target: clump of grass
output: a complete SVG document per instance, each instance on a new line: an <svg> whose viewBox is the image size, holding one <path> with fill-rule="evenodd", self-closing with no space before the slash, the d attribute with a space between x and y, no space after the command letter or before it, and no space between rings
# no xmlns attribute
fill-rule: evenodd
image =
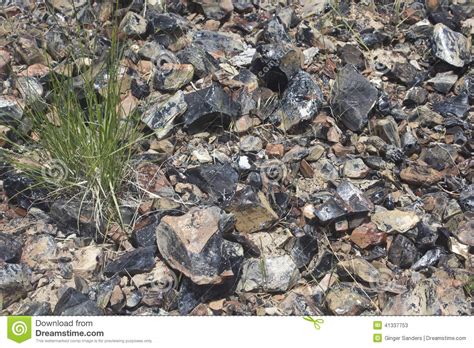
<svg viewBox="0 0 474 348"><path fill-rule="evenodd" d="M56 195L79 200L82 204L93 208L97 225L102 227L104 222L122 222L119 210L118 197L130 172L130 162L133 146L139 139L138 127L132 114L123 119L119 108L121 92L120 64L121 52L115 38L100 66L92 66L90 70L73 79L52 73L49 82L49 94L39 104L25 110L25 115L33 127L25 148L34 149L36 159L26 161L11 154L9 157L14 166ZM106 82L100 87L97 83L97 75L93 71L104 77Z"/></svg>

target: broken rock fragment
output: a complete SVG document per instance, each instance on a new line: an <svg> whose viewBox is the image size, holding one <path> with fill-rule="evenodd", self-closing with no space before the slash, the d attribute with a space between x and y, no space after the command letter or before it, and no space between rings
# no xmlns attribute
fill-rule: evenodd
<svg viewBox="0 0 474 348"><path fill-rule="evenodd" d="M154 76L154 87L158 90L164 92L174 92L187 84L192 80L194 73L194 67L190 64L183 64L163 63L157 70Z"/></svg>
<svg viewBox="0 0 474 348"><path fill-rule="evenodd" d="M132 251L126 253L120 256L115 260L106 265L104 272L106 276L110 277L116 274L123 275L133 275L147 272L154 268L155 264L155 255L156 249L155 245L150 247L139 248Z"/></svg>
<svg viewBox="0 0 474 348"><path fill-rule="evenodd" d="M364 224L354 229L351 234L350 238L352 242L358 246L363 249L375 245L383 244L386 239L386 234L382 232L378 231L376 225L372 223L367 223L369 224Z"/></svg>
<svg viewBox="0 0 474 348"><path fill-rule="evenodd" d="M236 220L235 226L237 231L244 233L250 233L262 230L268 227L278 219L278 215L273 210L263 192L256 192L250 187L249 186L239 191L237 191L230 204L226 210L234 215Z"/></svg>
<svg viewBox="0 0 474 348"><path fill-rule="evenodd" d="M375 104L377 100L378 93L376 88L352 66L346 65L338 74L331 95L330 103L335 117L341 120L346 127L353 131L360 131L368 123L368 114Z"/></svg>
<svg viewBox="0 0 474 348"><path fill-rule="evenodd" d="M189 168L185 173L188 182L198 186L203 191L210 195L213 201L227 203L229 199L231 199L235 192L239 176L237 172L230 163L226 162L224 163L208 164L199 166L197 167Z"/></svg>
<svg viewBox="0 0 474 348"><path fill-rule="evenodd" d="M284 130L289 131L304 122L311 121L314 116L318 113L323 103L323 95L318 85L313 80L309 74L303 71L299 71L292 79L284 93L279 107L271 117L272 122L277 123Z"/></svg>
<svg viewBox="0 0 474 348"><path fill-rule="evenodd" d="M232 270L228 251L236 244L224 240L223 235L233 227L234 222L232 216L226 213L217 207L210 207L206 208L193 208L183 216L164 216L156 230L157 243L160 253L171 267L181 272L195 283L200 285L209 284L221 284L227 279L236 276Z"/></svg>
<svg viewBox="0 0 474 348"><path fill-rule="evenodd" d="M366 296L360 294L354 289L346 287L337 287L332 289L327 293L326 300L327 306L330 312L334 315L356 315L360 314L364 311L370 309L372 306L369 298Z"/></svg>
<svg viewBox="0 0 474 348"><path fill-rule="evenodd" d="M444 175L440 172L432 168L427 166L416 165L412 165L405 168L400 172L400 176L401 180L409 184L416 185L431 185L436 183L443 179Z"/></svg>
<svg viewBox="0 0 474 348"><path fill-rule="evenodd" d="M412 211L404 211L397 209L392 210L382 211L377 212L371 217L371 221L375 223L380 230L390 233L391 232L395 232L404 233L416 226L420 219L416 213Z"/></svg>
<svg viewBox="0 0 474 348"><path fill-rule="evenodd" d="M80 292L73 288L67 288L59 299L55 307L53 314L56 315L68 316L91 315L102 315L103 311L97 306L95 302L91 300L88 296Z"/></svg>
<svg viewBox="0 0 474 348"><path fill-rule="evenodd" d="M187 103L185 101L183 91L179 91L170 96L166 95L158 98L152 106L145 110L142 116L142 121L156 133L158 139L163 139L170 133L174 126L175 119L185 113L188 107Z"/></svg>
<svg viewBox="0 0 474 348"><path fill-rule="evenodd" d="M404 236L399 233L394 239L390 247L388 254L388 260L394 264L402 268L408 268L412 266L416 262L419 257L419 253L414 244L411 240Z"/></svg>
<svg viewBox="0 0 474 348"><path fill-rule="evenodd" d="M462 67L470 62L471 58L470 48L470 44L467 38L462 34L452 30L442 23L439 23L435 25L433 32L433 52L436 57L456 67Z"/></svg>
<svg viewBox="0 0 474 348"><path fill-rule="evenodd" d="M227 126L230 122L230 120L238 117L240 113L240 106L230 98L230 97L218 84L214 84L210 87L196 91L185 95L185 100L188 107L183 116L184 124L184 128L191 133L202 131L212 125L216 125Z"/></svg>
<svg viewBox="0 0 474 348"><path fill-rule="evenodd" d="M237 286L237 291L242 292L249 292L259 290L263 290L269 292L284 292L289 290L301 277L296 265L289 255L284 255L282 256L274 256L262 258L261 259L253 258L245 260L242 269L242 275L238 285Z"/></svg>
<svg viewBox="0 0 474 348"><path fill-rule="evenodd" d="M279 92L285 90L288 84L296 74L300 71L303 60L303 55L301 51L289 44L281 43L277 44L268 44L257 46L257 54L251 66L251 71L265 82L266 87L274 91Z"/></svg>
<svg viewBox="0 0 474 348"><path fill-rule="evenodd" d="M22 249L21 243L15 239L12 235L3 233L0 232L0 262L5 261L5 262L14 263L18 261L20 257Z"/></svg>

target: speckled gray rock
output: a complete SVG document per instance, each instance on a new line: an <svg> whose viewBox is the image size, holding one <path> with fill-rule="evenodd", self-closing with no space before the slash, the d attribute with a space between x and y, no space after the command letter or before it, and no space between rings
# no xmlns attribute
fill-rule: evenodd
<svg viewBox="0 0 474 348"><path fill-rule="evenodd" d="M161 139L167 136L173 128L175 119L183 114L187 110L188 106L184 99L184 95L182 91L179 91L170 96L161 96L143 113L142 120L147 126L154 130L158 139Z"/></svg>
<svg viewBox="0 0 474 348"><path fill-rule="evenodd" d="M237 292L248 292L262 290L269 292L284 292L289 290L301 277L296 265L289 255L285 255L283 256L271 256L259 259L255 258L251 258L244 261L242 268L242 275L237 288Z"/></svg>
<svg viewBox="0 0 474 348"><path fill-rule="evenodd" d="M3 233L0 233L0 261L13 262L18 261L21 255L22 245L11 235Z"/></svg>
<svg viewBox="0 0 474 348"><path fill-rule="evenodd" d="M433 52L436 57L456 67L462 67L471 61L470 44L467 38L463 35L450 29L442 23L439 23L435 25L433 32Z"/></svg>
<svg viewBox="0 0 474 348"><path fill-rule="evenodd" d="M402 268L408 268L412 266L416 262L419 257L418 251L412 241L404 236L399 234L394 239L390 247L388 254L388 260L394 264Z"/></svg>
<svg viewBox="0 0 474 348"><path fill-rule="evenodd" d="M3 306L6 306L24 296L28 290L31 290L31 280L32 272L25 264L11 264L0 261L0 297L2 298Z"/></svg>

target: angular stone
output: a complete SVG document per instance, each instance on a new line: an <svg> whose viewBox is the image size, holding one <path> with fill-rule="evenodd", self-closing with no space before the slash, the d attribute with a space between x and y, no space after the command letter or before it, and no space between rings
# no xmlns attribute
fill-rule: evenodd
<svg viewBox="0 0 474 348"><path fill-rule="evenodd" d="M433 147L424 147L420 155L420 159L431 167L437 170L442 170L446 167L450 167L454 164L454 160L457 156L457 149L453 145L445 144L437 144Z"/></svg>
<svg viewBox="0 0 474 348"><path fill-rule="evenodd" d="M353 276L358 280L367 283L375 283L379 281L380 277L380 272L371 264L365 260L359 257L358 257L345 261L341 261L337 264L338 272L342 277L348 277L348 273Z"/></svg>
<svg viewBox="0 0 474 348"><path fill-rule="evenodd" d="M0 96L0 120L1 124L9 125L13 125L18 124L21 120L23 116L23 109L20 103L20 101L13 97L7 96Z"/></svg>
<svg viewBox="0 0 474 348"><path fill-rule="evenodd" d="M428 91L425 89L421 87L411 87L407 92L403 101L403 105L407 106L408 107L413 107L419 105L425 104L427 100L428 95Z"/></svg>
<svg viewBox="0 0 474 348"><path fill-rule="evenodd" d="M32 77L20 77L15 81L15 85L21 95L23 100L25 100L27 105L31 105L40 100L44 92L43 86L39 82L36 78Z"/></svg>
<svg viewBox="0 0 474 348"><path fill-rule="evenodd" d="M458 79L458 76L451 71L447 71L449 72L443 72L436 74L436 76L428 80L427 83L432 85L434 89L441 93L446 94L449 92L454 85Z"/></svg>
<svg viewBox="0 0 474 348"><path fill-rule="evenodd" d="M467 38L463 35L450 29L442 23L439 23L435 25L433 32L433 43L434 41L433 52L434 56L456 67L462 67L470 62L471 58L470 47L471 46Z"/></svg>
<svg viewBox="0 0 474 348"><path fill-rule="evenodd" d="M353 131L360 131L368 123L368 114L375 104L377 100L378 92L376 88L368 81L352 66L346 65L338 74L337 78L332 90L330 103L335 117L341 120L346 127Z"/></svg>
<svg viewBox="0 0 474 348"><path fill-rule="evenodd" d="M0 261L0 295L2 298L2 306L7 306L11 303L17 300L26 294L27 291L31 290L31 278L32 274L30 269L26 265L20 264L11 264Z"/></svg>
<svg viewBox="0 0 474 348"><path fill-rule="evenodd" d="M401 142L400 137L398 131L397 124L392 117L385 117L387 118L377 120L375 126L375 134L389 144L391 144L400 148L401 146Z"/></svg>
<svg viewBox="0 0 474 348"><path fill-rule="evenodd" d="M136 13L131 11L127 12L120 23L119 27L120 31L124 33L130 37L137 37L141 36L145 34L147 30L147 20Z"/></svg>
<svg viewBox="0 0 474 348"><path fill-rule="evenodd" d="M445 100L438 102L433 105L433 110L438 113L447 118L452 117L464 118L468 113L470 109L468 93L464 92L454 97L446 98Z"/></svg>
<svg viewBox="0 0 474 348"><path fill-rule="evenodd" d="M272 293L275 292L285 292L292 288L300 278L300 274L295 263L293 261L289 255L285 255L281 256L272 256L261 259L252 258L245 260L242 269L242 275L236 290L238 292L249 292L261 290Z"/></svg>
<svg viewBox="0 0 474 348"><path fill-rule="evenodd" d="M360 294L353 289L344 287L337 287L330 289L326 296L326 300L327 306L330 312L334 315L358 315L372 307L370 301L367 297Z"/></svg>
<svg viewBox="0 0 474 348"><path fill-rule="evenodd" d="M157 70L154 76L154 86L157 90L165 92L174 92L186 85L192 80L194 73L194 69L193 65L189 64L183 64L163 63Z"/></svg>
<svg viewBox="0 0 474 348"><path fill-rule="evenodd" d="M139 188L146 192L150 196L154 198L159 197L170 197L174 195L174 190L171 184L161 169L159 165L152 163L147 162L143 162L136 168L137 176L137 181Z"/></svg>
<svg viewBox="0 0 474 348"><path fill-rule="evenodd" d="M337 262L336 256L324 247L318 250L318 254L314 257L307 269L305 273L305 278L314 279L319 279L321 278L333 270Z"/></svg>
<svg viewBox="0 0 474 348"><path fill-rule="evenodd" d="M366 65L364 56L362 52L355 46L350 44L346 44L338 50L338 52L341 58L343 65L352 65L361 71L365 69L365 65Z"/></svg>
<svg viewBox="0 0 474 348"><path fill-rule="evenodd" d="M388 253L388 260L392 263L400 267L405 269L410 267L417 261L420 256L415 246L412 241L399 233L394 239L391 244Z"/></svg>
<svg viewBox="0 0 474 348"><path fill-rule="evenodd" d="M158 13L148 12L149 16L146 17L154 30L152 31L156 34L168 34L177 38L181 36L186 33L189 29L189 21L181 16L175 13L169 12L162 13ZM149 6L150 1L147 1ZM154 0L155 1L159 2L160 1Z"/></svg>
<svg viewBox="0 0 474 348"><path fill-rule="evenodd" d="M16 38L14 47L16 52L22 59L25 64L30 65L37 63L47 64L47 60L40 49L36 45L35 40L25 37L21 37L17 39Z"/></svg>
<svg viewBox="0 0 474 348"><path fill-rule="evenodd" d="M444 123L444 119L441 115L436 112L431 110L428 106L424 105L424 106L417 107L414 112L414 117L416 121L420 123L421 126L433 126L440 125Z"/></svg>
<svg viewBox="0 0 474 348"><path fill-rule="evenodd" d="M330 222L341 218L347 215L347 212L335 199L331 198L316 208L315 214L318 219L321 223L326 224Z"/></svg>
<svg viewBox="0 0 474 348"><path fill-rule="evenodd" d="M193 308L211 300L221 299L228 296L235 291L236 283L238 279L237 277L227 277L222 284L213 284L199 285L194 283L189 279L185 277L181 283L180 290L178 296L178 308L181 315L188 314ZM223 254L226 259L229 259L232 271L236 275L240 275L243 259L243 250L241 244L224 241L223 248Z"/></svg>
<svg viewBox="0 0 474 348"><path fill-rule="evenodd" d="M429 250L415 263L410 268L416 271L426 267L435 265L439 260L442 254L442 253L441 249L437 248Z"/></svg>
<svg viewBox="0 0 474 348"><path fill-rule="evenodd" d="M156 249L155 245L150 247L139 248L132 251L126 253L120 256L115 260L107 264L104 270L104 275L110 277L116 274L121 275L133 275L148 272L154 268L155 264L155 257Z"/></svg>
<svg viewBox="0 0 474 348"><path fill-rule="evenodd" d="M307 157L306 156L306 161L310 162L314 162L319 160L325 152L326 148L325 150L324 146L318 144L314 146L309 149L309 153Z"/></svg>
<svg viewBox="0 0 474 348"><path fill-rule="evenodd" d="M98 272L103 263L104 255L102 247L95 245L90 245L86 247L81 248L74 252L74 256L71 265L73 269L74 274L86 278L91 276L95 276Z"/></svg>
<svg viewBox="0 0 474 348"><path fill-rule="evenodd" d="M370 170L360 158L355 158L357 159L350 159L344 162L343 171L343 175L348 178L357 179L365 178L370 171Z"/></svg>
<svg viewBox="0 0 474 348"><path fill-rule="evenodd" d="M422 71L420 71L411 64L407 62L403 63L395 63L390 73L393 78L409 88L419 83L424 80L424 75Z"/></svg>
<svg viewBox="0 0 474 348"><path fill-rule="evenodd" d="M353 213L366 213L370 212L374 210L374 205L366 195L349 181L347 180L343 180L336 189L337 197L345 204L345 208L348 212Z"/></svg>
<svg viewBox="0 0 474 348"><path fill-rule="evenodd" d="M400 175L401 180L409 184L414 185L432 185L440 181L444 178L444 174L432 168L427 166L416 165L412 165L401 170Z"/></svg>
<svg viewBox="0 0 474 348"><path fill-rule="evenodd" d="M175 119L185 113L188 107L183 94L181 90L174 94L175 95L161 97L158 101L144 112L142 116L142 121L149 127L154 130L158 139L163 139L170 133L174 126Z"/></svg>
<svg viewBox="0 0 474 348"><path fill-rule="evenodd" d="M234 243L224 241L223 235L231 229L234 223L232 217L216 207L200 208L195 207L183 216L164 216L156 230L157 243L160 253L171 267L181 272L195 283L200 285L209 284L219 284L236 275L232 270L226 250Z"/></svg>
<svg viewBox="0 0 474 348"><path fill-rule="evenodd" d="M463 244L471 246L471 247L474 246L474 214L470 213L466 213L465 216L465 220L459 223L458 227L453 233L458 240Z"/></svg>
<svg viewBox="0 0 474 348"><path fill-rule="evenodd" d="M143 227L132 232L132 242L134 246L138 248L145 247L156 246L156 227L158 226L160 219L155 217L151 223Z"/></svg>
<svg viewBox="0 0 474 348"><path fill-rule="evenodd" d="M352 231L350 239L354 243L361 248L364 249L370 246L384 244L386 240L386 234L379 231L374 223L367 223L369 224L364 224L356 228Z"/></svg>
<svg viewBox="0 0 474 348"><path fill-rule="evenodd" d="M12 235L3 233L0 232L0 262L16 263L20 258L22 250L22 244L16 240Z"/></svg>
<svg viewBox="0 0 474 348"><path fill-rule="evenodd" d="M274 17L268 21L264 27L262 34L262 38L266 43L273 44L277 44L283 42L291 42L291 39L287 32L287 30L285 26L278 17Z"/></svg>
<svg viewBox="0 0 474 348"><path fill-rule="evenodd" d="M394 210L380 211L371 216L371 221L376 224L378 228L382 231L389 233L393 232L404 233L416 226L420 219L416 213L412 211L404 211L396 209Z"/></svg>
<svg viewBox="0 0 474 348"><path fill-rule="evenodd" d="M203 78L219 70L219 62L211 55L200 45L190 45L178 53L177 57L182 64L189 64L193 65L194 69L194 74L196 78Z"/></svg>
<svg viewBox="0 0 474 348"><path fill-rule="evenodd" d="M242 233L250 233L259 231L269 227L278 219L278 215L273 210L265 196L261 191L256 192L250 187L249 186L239 191L237 191L226 210L234 215L236 221L235 226L236 230Z"/></svg>
<svg viewBox="0 0 474 348"><path fill-rule="evenodd" d="M269 89L278 92L285 90L292 78L300 71L303 61L303 55L301 51L289 44L281 43L276 44L268 44L257 46L257 53L251 67L251 71L261 79Z"/></svg>
<svg viewBox="0 0 474 348"><path fill-rule="evenodd" d="M231 0L202 0L198 1L191 1L200 6L206 17L211 19L218 20L222 20L234 10L233 1Z"/></svg>
<svg viewBox="0 0 474 348"><path fill-rule="evenodd" d="M47 200L47 191L42 188L36 188L37 184L29 177L22 174L13 172L13 170L5 174L3 185L4 190L11 203L15 204L21 208L27 210L33 207L37 207L46 211L49 207L49 203Z"/></svg>
<svg viewBox="0 0 474 348"><path fill-rule="evenodd" d="M257 152L261 150L263 146L262 141L259 137L257 137L250 135L249 135L242 137L240 140L240 149L245 152Z"/></svg>
<svg viewBox="0 0 474 348"><path fill-rule="evenodd" d="M71 316L87 315L89 316L100 315L104 314L102 310L87 296L72 288L67 288L58 301L53 312L54 315Z"/></svg>
<svg viewBox="0 0 474 348"><path fill-rule="evenodd" d="M271 117L272 122L279 125L283 130L290 131L299 125L305 122L311 121L316 114L319 113L323 103L323 95L318 85L313 80L309 74L303 71L299 71L290 82L282 97L279 107Z"/></svg>
<svg viewBox="0 0 474 348"><path fill-rule="evenodd" d="M44 234L41 234L30 237L25 243L22 254L21 261L27 265L34 270L39 270L50 269L53 267L51 263L56 257L57 251L58 251L56 242L52 236Z"/></svg>
<svg viewBox="0 0 474 348"><path fill-rule="evenodd" d="M240 106L230 98L228 94L217 84L213 84L212 86L204 89L186 94L185 98L188 108L183 116L184 122L184 128L191 133L195 133L204 130L212 125L221 125L225 127L230 123L230 120L238 117L240 113Z"/></svg>
<svg viewBox="0 0 474 348"><path fill-rule="evenodd" d="M231 33L219 32L203 30L199 30L194 32L193 37L193 45L202 46L206 51L215 56L220 56L224 55L227 57L231 57L243 52L245 48L240 36Z"/></svg>
<svg viewBox="0 0 474 348"><path fill-rule="evenodd" d="M464 190L460 193L459 199L459 203L464 210L467 211L474 211L474 184L471 184Z"/></svg>
<svg viewBox="0 0 474 348"><path fill-rule="evenodd" d="M57 200L52 204L50 214L53 219L56 220L59 225L67 230L74 230L79 236L97 238L101 240L102 236L96 232L101 232L103 227L99 221L96 225L93 208L90 206L81 204L81 202L68 200ZM101 231L96 231L98 226Z"/></svg>
<svg viewBox="0 0 474 348"><path fill-rule="evenodd" d="M235 192L239 176L230 163L226 162L224 163L220 163L205 165L187 169L185 173L188 182L197 186L203 191L211 195L213 201L217 202L226 203L231 199Z"/></svg>
<svg viewBox="0 0 474 348"><path fill-rule="evenodd" d="M71 16L78 11L87 4L87 0L47 0L48 5L52 6L55 10L67 16Z"/></svg>

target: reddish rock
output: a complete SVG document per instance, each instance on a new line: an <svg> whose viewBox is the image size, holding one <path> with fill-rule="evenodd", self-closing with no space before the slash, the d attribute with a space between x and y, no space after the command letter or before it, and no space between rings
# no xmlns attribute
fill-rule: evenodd
<svg viewBox="0 0 474 348"><path fill-rule="evenodd" d="M385 243L386 239L386 234L379 231L374 223L368 223L360 226L353 230L350 238L352 242L361 248L364 249L370 246L377 245Z"/></svg>
<svg viewBox="0 0 474 348"><path fill-rule="evenodd" d="M401 180L409 184L416 185L432 185L438 182L443 179L444 175L440 172L430 167L426 166L416 165L412 165L412 166L404 168L400 173Z"/></svg>
<svg viewBox="0 0 474 348"><path fill-rule="evenodd" d="M266 154L270 157L276 157L280 158L283 157L285 151L284 149L284 145L282 144L274 144L268 143L265 150Z"/></svg>

